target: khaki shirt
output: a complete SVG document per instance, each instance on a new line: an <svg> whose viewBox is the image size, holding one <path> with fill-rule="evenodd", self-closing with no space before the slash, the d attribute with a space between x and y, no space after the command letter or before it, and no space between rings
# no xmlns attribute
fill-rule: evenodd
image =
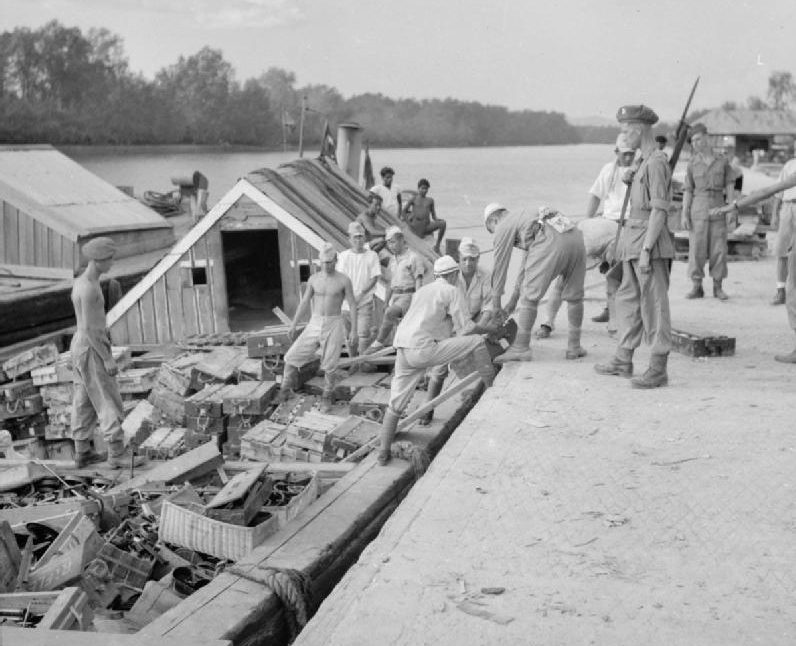
<svg viewBox="0 0 796 646"><path fill-rule="evenodd" d="M448 283L445 279L440 277L428 284L421 287L414 295L408 311L399 324L394 337L393 346L397 348L420 348L451 337L453 331L461 335L470 331L474 327L469 318L460 289Z"/></svg>
<svg viewBox="0 0 796 646"><path fill-rule="evenodd" d="M425 269L423 261L411 249L407 248L401 255L391 255L389 263L389 268L391 279L391 288L409 289L415 287L416 283L416 278L423 276Z"/></svg>
<svg viewBox="0 0 796 646"><path fill-rule="evenodd" d="M460 272L458 279L458 286L461 292L467 310L471 319L474 320L484 311L491 311L493 308L492 298L491 277L488 271L478 268L470 281L469 287Z"/></svg>
<svg viewBox="0 0 796 646"><path fill-rule="evenodd" d="M527 251L533 242L538 226L533 226L538 222L538 218L532 214L510 213L498 223L494 233L494 259L492 271L491 286L493 295L503 295L513 247Z"/></svg>
<svg viewBox="0 0 796 646"><path fill-rule="evenodd" d="M656 150L643 160L635 174L630 190L630 216L623 226L617 250L617 261L637 259L640 255L646 234L649 218L653 209L663 210L667 215L671 199L671 175L666 154L662 151ZM650 258L674 258L674 242L667 226L664 227L650 253Z"/></svg>
<svg viewBox="0 0 796 646"><path fill-rule="evenodd" d="M688 162L685 179L684 191L692 193L694 200L691 207L692 217L707 216L710 209L715 206L721 206L725 204L725 192L727 184L733 182L735 178L735 172L732 168L728 159L723 155L709 158L696 154ZM719 218L725 218L722 214Z"/></svg>

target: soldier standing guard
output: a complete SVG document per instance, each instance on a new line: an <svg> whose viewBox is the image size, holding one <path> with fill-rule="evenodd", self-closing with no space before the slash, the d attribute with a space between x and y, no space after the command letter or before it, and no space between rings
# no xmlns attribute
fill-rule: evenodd
<svg viewBox="0 0 796 646"><path fill-rule="evenodd" d="M630 187L630 215L621 230L617 251L617 260L622 273L621 280L616 296L619 342L615 355L607 364L596 364L595 369L599 374L631 377L633 372L632 360L635 349L641 344L642 334L651 346L650 366L644 375L633 379L631 384L636 388L653 388L668 385L667 362L671 346L671 329L668 293L670 268L674 253L674 244L667 226L668 209L671 198L671 173L665 153L658 149L652 134L652 125L658 121L658 115L651 109L642 105L629 105L618 109L617 118L627 138L628 145L641 151L641 157Z"/></svg>
<svg viewBox="0 0 796 646"><path fill-rule="evenodd" d="M89 261L86 269L75 281L71 294L76 320L76 331L70 346L74 391L71 424L73 440L75 444L77 468L83 468L92 463L104 461L105 456L94 451L91 442L97 421L108 449L107 461L110 467L119 468L133 464L135 467L143 461L139 458L132 459L125 453L121 423L123 416L122 400L115 378L118 369L112 355L110 341L107 329L103 295L100 286L99 277L110 270L116 250L113 240L104 236L90 240L82 249L82 253Z"/></svg>
<svg viewBox="0 0 796 646"><path fill-rule="evenodd" d="M727 243L728 225L735 213L710 215L711 209L733 203L734 197L735 173L725 155L714 156L708 139L706 126L697 123L692 129L691 143L694 154L687 165L681 222L682 227L689 232L689 251L688 274L693 282L693 289L685 297L689 299L702 298L704 294L702 283L705 262L708 262L710 275L713 279L713 295L720 300L727 300L729 296L722 290L722 281L727 275Z"/></svg>

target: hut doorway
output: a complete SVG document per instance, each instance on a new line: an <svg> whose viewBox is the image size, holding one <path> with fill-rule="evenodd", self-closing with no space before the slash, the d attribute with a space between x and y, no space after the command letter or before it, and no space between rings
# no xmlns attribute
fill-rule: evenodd
<svg viewBox="0 0 796 646"><path fill-rule="evenodd" d="M250 331L280 322L271 310L277 306L282 307L282 283L281 279L278 234L276 229L266 230L222 231L223 260L227 286L229 327L231 331Z"/></svg>

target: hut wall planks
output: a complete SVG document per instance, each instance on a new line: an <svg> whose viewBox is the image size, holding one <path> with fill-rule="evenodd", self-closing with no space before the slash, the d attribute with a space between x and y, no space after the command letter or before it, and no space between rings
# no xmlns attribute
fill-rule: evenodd
<svg viewBox="0 0 796 646"><path fill-rule="evenodd" d="M43 267L54 267L75 269L74 258L77 251L77 244L54 230L49 228L6 201L0 201L2 205L2 240L0 240L0 264L18 264Z"/></svg>

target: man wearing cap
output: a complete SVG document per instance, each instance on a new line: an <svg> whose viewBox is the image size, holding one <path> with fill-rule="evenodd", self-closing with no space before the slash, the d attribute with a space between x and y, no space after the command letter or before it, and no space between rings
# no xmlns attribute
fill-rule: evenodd
<svg viewBox="0 0 796 646"><path fill-rule="evenodd" d="M351 247L343 251L339 256L336 269L350 278L356 304L357 329L359 334L358 347L364 351L370 343L374 307L373 296L373 290L381 276L381 267L378 256L375 252L365 247L365 230L360 222L354 221L349 224L348 230ZM350 321L351 311L348 307L348 303L344 302L342 306L344 314Z"/></svg>
<svg viewBox="0 0 796 646"><path fill-rule="evenodd" d="M103 461L105 457L93 450L91 442L95 425L99 424L108 451L107 462L113 468L140 464L144 461L125 454L121 424L123 417L122 399L115 379L118 369L112 355L109 335L107 330L103 296L99 280L100 276L110 270L116 250L113 240L106 237L99 237L91 240L82 247L82 255L88 259L87 269L75 279L71 294L76 320L76 331L70 344L70 354L73 371L73 400L71 424L72 434L75 445L77 468L83 468L91 463Z"/></svg>
<svg viewBox="0 0 796 646"><path fill-rule="evenodd" d="M630 186L630 212L621 231L616 254L622 270L621 282L616 295L616 305L619 328L619 341L615 356L607 364L596 364L595 369L599 374L631 377L633 370L632 360L635 349L640 345L643 335L651 347L650 366L643 376L634 378L631 385L637 388L651 388L668 385L667 362L671 346L671 331L668 293L670 265L674 256L674 244L667 226L668 209L671 198L671 174L665 153L659 150L652 134L652 126L659 119L654 111L644 105L628 105L619 109L617 119L627 137L628 145L641 151L641 159Z"/></svg>
<svg viewBox="0 0 796 646"><path fill-rule="evenodd" d="M525 257L512 302L519 302L516 314L517 332L515 339L506 352L496 358L496 362L530 361L533 356L530 347L531 333L536 318L539 301L557 277L561 276L563 283L561 298L568 302L569 335L566 358L573 360L587 355L580 343L582 321L586 256L582 233L565 215L546 207L541 207L536 217L526 214L513 214L494 202L486 207L484 214L486 228L494 235L494 263L492 273L493 304L496 311L502 312L502 300L512 248L516 247L525 251Z"/></svg>
<svg viewBox="0 0 796 646"><path fill-rule="evenodd" d="M618 222L607 218L590 218L579 221L577 226L583 233L587 262L587 270L597 266L608 268L615 260L615 242ZM555 319L562 303L563 280L560 276L554 283L548 295L547 318L546 322L541 324L540 329L536 334L537 338L549 338L555 326ZM615 296L616 288L615 283L608 281L608 299L610 314L608 330L611 336L616 334Z"/></svg>
<svg viewBox="0 0 796 646"><path fill-rule="evenodd" d="M382 423L378 461L382 466L390 461L390 449L400 417L411 399L416 386L428 368L448 364L472 355L487 386L491 385L494 375L489 354L480 334L492 332L493 328L476 325L470 319L460 291L456 285L460 266L449 256L443 256L434 262L435 280L418 290L406 315L398 326L393 343L397 351L397 355L390 393L390 401Z"/></svg>
<svg viewBox="0 0 796 646"><path fill-rule="evenodd" d="M721 300L727 300L729 296L722 290L722 281L727 275L727 245L728 225L735 213L710 215L711 209L734 203L734 192L735 174L727 157L723 155L715 156L711 148L706 127L702 124L697 124L691 128L691 144L693 153L687 165L684 189L681 226L689 232L689 249L688 274L693 284L692 290L685 297L689 299L702 298L704 294L702 283L705 262L709 267L709 272L713 280L713 296Z"/></svg>
<svg viewBox="0 0 796 646"><path fill-rule="evenodd" d="M385 308L382 322L375 341L367 351L372 352L384 347L395 326L408 310L414 293L422 286L425 269L422 259L407 245L404 235L399 227L393 226L386 231L387 246L392 256L389 263L390 283L385 292Z"/></svg>
<svg viewBox="0 0 796 646"><path fill-rule="evenodd" d="M382 208L387 212L396 217L400 216L402 212L401 189L393 180L395 172L391 167L383 167L380 172L383 184L374 186L369 190L382 198Z"/></svg>
<svg viewBox="0 0 796 646"><path fill-rule="evenodd" d="M586 208L586 218L594 218L598 213L598 208L602 202L602 217L613 222L619 221L627 190L627 186L623 181L624 175L633 162L635 151L627 145L626 137L620 133L616 141L615 149L616 159L604 165L589 192L589 201ZM616 330L616 322L614 308L614 298L616 287L612 281L606 281L606 306L602 313L592 318L593 322L609 323L609 333ZM539 333L545 329L543 325Z"/></svg>
<svg viewBox="0 0 796 646"><path fill-rule="evenodd" d="M290 339L294 337L298 321L303 319L311 307L311 317L305 328L284 356L285 365L279 400L287 400L298 386L298 369L313 361L319 352L325 381L321 408L324 413L331 408L337 368L345 336L345 328L341 314L342 302L346 300L351 311L357 311L351 280L335 268L337 256L334 246L325 242L319 253L321 271L314 273L309 280L288 332ZM352 316L349 343L353 350L356 346L358 338L357 316Z"/></svg>

